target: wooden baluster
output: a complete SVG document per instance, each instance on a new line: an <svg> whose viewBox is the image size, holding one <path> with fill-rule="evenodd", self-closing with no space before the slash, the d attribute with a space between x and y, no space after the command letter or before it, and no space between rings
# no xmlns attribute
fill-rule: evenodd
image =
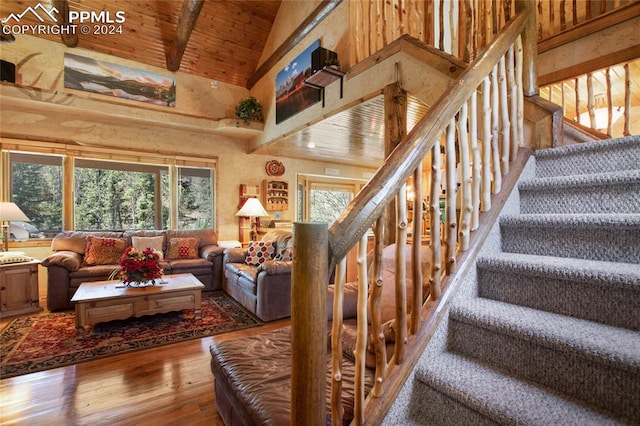
<svg viewBox="0 0 640 426"><path fill-rule="evenodd" d="M579 78L576 77L574 80L575 103L576 118L577 124L581 124L580 103L579 79Z"/></svg>
<svg viewBox="0 0 640 426"><path fill-rule="evenodd" d="M401 364L405 358L408 322L407 318L406 283L407 274L406 269L407 217L406 184L401 187L396 199L397 222L395 268L395 287L396 309L396 337L394 355L395 364Z"/></svg>
<svg viewBox="0 0 640 426"><path fill-rule="evenodd" d="M424 31L425 35L425 44L433 46L435 41L435 32L434 1L429 1L425 6L426 10L426 14Z"/></svg>
<svg viewBox="0 0 640 426"><path fill-rule="evenodd" d="M461 196L460 198L461 202L459 226L460 251L465 251L469 248L472 207L471 190L471 181L469 155L469 149L467 128L468 114L468 107L466 103L463 103L459 113L458 126L458 150L460 158L461 178Z"/></svg>
<svg viewBox="0 0 640 426"><path fill-rule="evenodd" d="M491 85L489 77L484 77L482 84L482 171L482 188L481 207L482 211L489 211L491 207L491 148L492 144L491 119L491 108L490 104L491 98Z"/></svg>
<svg viewBox="0 0 640 426"><path fill-rule="evenodd" d="M521 146L524 144L524 101L523 78L523 52L522 37L518 36L516 40L516 83L518 88L517 93L517 135L518 145Z"/></svg>
<svg viewBox="0 0 640 426"><path fill-rule="evenodd" d="M439 4L439 33L438 46L436 46L439 50L444 51L444 29L445 25L444 12L444 1L440 0L438 4Z"/></svg>
<svg viewBox="0 0 640 426"><path fill-rule="evenodd" d="M441 213L440 208L441 174L441 164L440 143L436 142L431 151L432 158L431 173L430 206L429 205L430 221L430 243L432 254L432 266L430 282L430 297L433 301L439 299L441 295L441 267L442 263L441 246Z"/></svg>
<svg viewBox="0 0 640 426"><path fill-rule="evenodd" d="M481 177L481 158L480 149L478 141L478 125L477 90L471 94L469 101L469 136L472 155L472 207L471 230L475 231L479 226L480 199Z"/></svg>
<svg viewBox="0 0 640 426"><path fill-rule="evenodd" d="M493 176L493 182L492 193L495 194L500 192L501 188L502 176L500 168L499 128L499 98L498 75L498 65L496 65L490 73L491 79L491 103L492 125L492 136L491 141Z"/></svg>
<svg viewBox="0 0 640 426"><path fill-rule="evenodd" d="M413 288L410 327L411 334L417 333L419 326L421 309L423 301L422 282L422 267L421 260L422 240L423 218L423 192L422 183L423 167L421 162L413 175L414 189L413 211L414 213L413 221L412 260L412 276Z"/></svg>
<svg viewBox="0 0 640 426"><path fill-rule="evenodd" d="M509 161L511 162L516 160L518 152L519 141L518 138L518 128L517 124L518 118L517 116L518 112L518 93L519 89L516 83L515 74L515 54L514 47L512 44L507 53L507 66L508 86L510 94L509 105L510 109L509 114L509 120L511 124L510 135Z"/></svg>
<svg viewBox="0 0 640 426"><path fill-rule="evenodd" d="M384 245L383 241L385 221L383 215L377 219L375 227L374 240L373 276L375 280L369 297L369 301L371 314L371 335L375 337L373 341L376 362L375 379L374 385L372 389L372 395L378 397L384 395L384 380L387 370L387 360L386 343L382 329L381 310L381 301L383 281L383 269L382 258Z"/></svg>
<svg viewBox="0 0 640 426"><path fill-rule="evenodd" d="M566 30L567 27L566 22L566 0L561 0L560 3L560 30L562 31Z"/></svg>
<svg viewBox="0 0 640 426"><path fill-rule="evenodd" d="M631 107L631 80L629 64L627 62L624 66L625 78L625 96L624 119L624 125L623 136L630 136L630 122L631 117L630 113Z"/></svg>
<svg viewBox="0 0 640 426"><path fill-rule="evenodd" d="M357 317L357 331L355 353L354 404L354 416L353 420L354 424L364 424L365 387L364 387L365 375L368 327L367 322L367 307L368 289L367 266L367 234L364 233L358 244L358 256L357 260L358 278ZM302 423L291 423L294 424L304 424Z"/></svg>
<svg viewBox="0 0 640 426"><path fill-rule="evenodd" d="M516 12L523 12L528 14L528 21L521 35L522 39L523 53L523 80L522 89L525 96L534 96L539 94L537 70L537 44L538 40L536 36L536 20L535 5L532 0L517 0L515 5L516 7Z"/></svg>
<svg viewBox="0 0 640 426"><path fill-rule="evenodd" d="M501 128L500 126L501 146L501 151L500 155L502 175L507 175L509 172L510 131L509 108L507 92L506 61L504 56L502 56L499 63L500 106Z"/></svg>
<svg viewBox="0 0 640 426"><path fill-rule="evenodd" d="M587 73L586 79L587 87L587 108L590 120L590 127L593 129L597 129L594 103L593 82L593 77L592 73Z"/></svg>
<svg viewBox="0 0 640 426"><path fill-rule="evenodd" d="M344 286L346 279L346 256L336 266L334 290L332 327L331 341L332 357L332 373L331 396L332 418L332 424L342 424L344 412L344 408L342 402L342 372L343 350L343 315L344 293Z"/></svg>
<svg viewBox="0 0 640 426"><path fill-rule="evenodd" d="M572 22L573 26L579 25L578 24L578 19L577 4L577 0L573 0L572 3L573 7L572 8Z"/></svg>
<svg viewBox="0 0 640 426"><path fill-rule="evenodd" d="M611 137L613 134L613 116L612 93L612 88L610 71L610 67L608 67L605 72L606 84L607 108L607 134Z"/></svg>
<svg viewBox="0 0 640 426"><path fill-rule="evenodd" d="M460 40L464 40L463 53L463 60L468 63L471 62L475 55L473 48L473 44L475 36L473 25L474 24L473 13L473 9L471 0L464 0L460 5L461 22L460 29L464 31Z"/></svg>
<svg viewBox="0 0 640 426"><path fill-rule="evenodd" d="M446 249L446 271L449 276L456 271L455 257L456 251L457 230L456 201L457 184L456 179L456 158L455 141L456 123L454 117L450 122L447 128L445 142L446 148L445 152L446 156L446 222L447 226Z"/></svg>

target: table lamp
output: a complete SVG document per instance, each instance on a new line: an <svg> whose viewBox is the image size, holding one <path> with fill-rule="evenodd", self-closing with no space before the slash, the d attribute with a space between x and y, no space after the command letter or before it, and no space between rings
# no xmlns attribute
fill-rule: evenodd
<svg viewBox="0 0 640 426"><path fill-rule="evenodd" d="M264 208L260 202L257 198L248 198L241 208L236 214L236 216L246 217L250 217L251 228L250 237L253 242L256 238L260 227L260 217L270 216L269 214ZM255 217L255 221L253 220Z"/></svg>
<svg viewBox="0 0 640 426"><path fill-rule="evenodd" d="M2 233L4 241L4 252L8 251L9 237L9 221L31 221L14 202L0 202L0 221L2 224Z"/></svg>

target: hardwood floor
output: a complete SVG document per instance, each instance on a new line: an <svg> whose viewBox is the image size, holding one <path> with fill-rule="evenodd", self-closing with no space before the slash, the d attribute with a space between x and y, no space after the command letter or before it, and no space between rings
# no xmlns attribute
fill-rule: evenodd
<svg viewBox="0 0 640 426"><path fill-rule="evenodd" d="M281 320L253 328L106 358L32 374L0 380L0 425L96 425L100 424L119 425L223 425L215 407L213 377L209 366L210 359L209 346L215 340L227 340L289 325L290 320ZM11 319L2 319L2 326L6 325Z"/></svg>

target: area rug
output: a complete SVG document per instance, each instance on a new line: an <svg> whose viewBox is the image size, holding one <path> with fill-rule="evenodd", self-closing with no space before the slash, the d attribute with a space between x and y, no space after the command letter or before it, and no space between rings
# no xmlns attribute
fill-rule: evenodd
<svg viewBox="0 0 640 426"><path fill-rule="evenodd" d="M99 358L218 334L250 327L261 323L242 307L222 292L203 296L200 320L194 319L193 311L189 311L161 314L97 324L89 330L84 340L76 340L75 313L70 311L18 318L11 322L0 334L0 378L7 378L78 363Z"/></svg>

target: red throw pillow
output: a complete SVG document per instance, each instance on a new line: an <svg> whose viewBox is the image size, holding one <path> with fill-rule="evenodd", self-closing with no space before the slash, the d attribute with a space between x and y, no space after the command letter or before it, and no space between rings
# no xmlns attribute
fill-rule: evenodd
<svg viewBox="0 0 640 426"><path fill-rule="evenodd" d="M126 239L94 237L96 236L87 236L87 242L84 259L84 263L88 265L117 265L126 247Z"/></svg>
<svg viewBox="0 0 640 426"><path fill-rule="evenodd" d="M272 259L275 251L274 245L272 241L251 241L249 244L247 253L245 257L245 263L249 265L256 266L260 265L268 260Z"/></svg>
<svg viewBox="0 0 640 426"><path fill-rule="evenodd" d="M167 259L198 259L198 252L199 238L171 238L167 250Z"/></svg>
<svg viewBox="0 0 640 426"><path fill-rule="evenodd" d="M286 247L280 251L276 256L275 258L276 260L285 261L292 261L293 259L293 251L291 247Z"/></svg>

